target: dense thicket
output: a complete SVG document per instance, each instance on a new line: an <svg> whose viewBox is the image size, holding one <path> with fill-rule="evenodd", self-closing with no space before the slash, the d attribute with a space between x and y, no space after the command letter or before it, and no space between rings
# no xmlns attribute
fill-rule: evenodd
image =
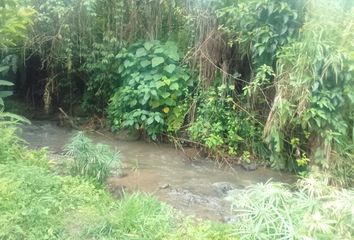
<svg viewBox="0 0 354 240"><path fill-rule="evenodd" d="M298 171L306 170L310 164L317 164L337 177L340 183L353 184L354 98L353 94L354 48L354 13L352 0L304 0L300 1L282 0L166 0L162 1L108 0L27 0L20 3L37 11L32 17L33 24L28 30L29 36L21 48L2 47L1 63L18 67L16 86L18 94L49 112L59 106L72 113L78 103L89 113L94 113L108 118L113 129L134 128L155 139L164 134L188 138L211 154L225 160L231 160L241 155L244 161L262 160L273 167ZM5 11L18 8L16 0L10 0L0 6L1 19L24 16L32 11L28 9L14 13ZM14 19L15 23L4 22L17 33L16 21L27 21ZM0 44L6 40L6 34L1 33Z"/></svg>

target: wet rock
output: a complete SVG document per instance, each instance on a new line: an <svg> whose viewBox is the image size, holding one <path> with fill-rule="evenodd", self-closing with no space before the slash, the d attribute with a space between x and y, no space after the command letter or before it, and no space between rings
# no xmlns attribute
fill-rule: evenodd
<svg viewBox="0 0 354 240"><path fill-rule="evenodd" d="M159 185L159 189L165 189L170 188L170 184L164 184L160 186Z"/></svg>
<svg viewBox="0 0 354 240"><path fill-rule="evenodd" d="M170 196L172 196L177 199L181 200L181 203L184 203L184 205L189 206L193 204L204 204L211 203L210 201L211 197L195 194L187 190L183 189L172 189L169 193Z"/></svg>
<svg viewBox="0 0 354 240"><path fill-rule="evenodd" d="M116 137L118 140L127 141L136 141L140 139L140 134L138 130L122 130L117 133L116 132Z"/></svg>
<svg viewBox="0 0 354 240"><path fill-rule="evenodd" d="M235 189L228 191L226 196L224 197L224 201L225 200L232 203L235 199L235 197L244 193L245 189L241 189L235 188Z"/></svg>
<svg viewBox="0 0 354 240"><path fill-rule="evenodd" d="M216 182L211 185L213 186L216 193L218 197L226 197L228 194L228 192L236 188L234 186L232 183L226 182Z"/></svg>
<svg viewBox="0 0 354 240"><path fill-rule="evenodd" d="M242 168L247 171L255 171L258 167L259 166L255 163L251 163L249 164L245 163L241 163Z"/></svg>

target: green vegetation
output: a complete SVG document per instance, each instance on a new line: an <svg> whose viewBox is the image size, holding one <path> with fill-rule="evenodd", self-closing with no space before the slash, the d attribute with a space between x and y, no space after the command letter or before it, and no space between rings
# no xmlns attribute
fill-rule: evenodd
<svg viewBox="0 0 354 240"><path fill-rule="evenodd" d="M331 173L334 183L345 186L353 185L353 82L353 0L303 0L299 1L281 0L186 0L142 1L52 0L48 1L28 0L22 2L11 0L0 9L0 18L5 19L0 26L1 43L4 47L0 64L7 68L0 68L2 75L13 83L1 81L0 97L9 95L10 88L16 81L16 95L25 97L26 101L51 113L60 106L71 115L76 114L79 106L96 119L106 119L113 132L124 128L137 130L143 136L156 141L170 137L175 140L188 140L219 161L236 161L247 151L250 155L248 159L278 169L293 171L299 173L308 171L313 164L321 167L323 172Z"/></svg>
<svg viewBox="0 0 354 240"><path fill-rule="evenodd" d="M354 0L151 0L134 1L86 0L7 0L0 3L0 239L238 239L352 239L354 234L353 224L354 134ZM246 164L260 163L278 169L294 171L306 177L295 186L269 182L250 187L231 197L238 222L228 225L194 220L184 220L170 207L149 196L138 193L114 199L104 190L104 182L112 170L119 169L120 156L104 145L94 144L80 132L67 146L67 157L71 158L71 177L56 173L44 149L35 151L27 149L23 140L16 135L16 125L27 120L19 116L4 111L6 98L13 94L51 114L60 106L71 115L78 113L75 108L79 105L96 119L108 119L113 131L125 128L138 130L142 135L157 141L165 135L178 139L188 140L219 161L230 162L240 159Z"/></svg>
<svg viewBox="0 0 354 240"><path fill-rule="evenodd" d="M114 201L108 194L79 178L67 177L60 177L42 168L35 166L26 166L21 164L0 165L1 181L1 188L0 195L1 201L0 210L1 214L0 221L0 239L115 239L119 236L125 239L163 239L171 227L172 217L170 208L160 203L151 197L140 194L128 195L118 202Z"/></svg>
<svg viewBox="0 0 354 240"><path fill-rule="evenodd" d="M227 156L232 157L242 155L243 151L250 151L256 154L262 150L262 143L261 143L262 131L257 125L254 118L246 113L238 110L237 102L236 104L231 95L233 88L232 86L221 85L214 90L214 89L201 96L201 102L197 112L198 117L192 125L188 129L192 140L201 142L205 148L209 150L213 156L217 156L221 159L226 159Z"/></svg>
<svg viewBox="0 0 354 240"><path fill-rule="evenodd" d="M294 192L290 187L285 184L268 182L264 184L260 184L249 187L245 190L238 191L234 193L235 197L232 197L234 210L240 218L236 225L236 233L240 235L242 239L352 239L354 234L353 221L353 209L352 202L354 198L354 192L351 190L337 189L328 185L328 179L323 179L323 176L317 173L299 181L297 185L298 190Z"/></svg>
<svg viewBox="0 0 354 240"><path fill-rule="evenodd" d="M85 136L83 132L80 132L73 136L69 144L65 148L67 156L73 159L71 170L74 175L79 175L85 177L89 179L93 179L100 183L104 182L112 170L113 169L119 172L120 164L120 156L118 152L113 152L107 145L99 144L94 145L89 138Z"/></svg>

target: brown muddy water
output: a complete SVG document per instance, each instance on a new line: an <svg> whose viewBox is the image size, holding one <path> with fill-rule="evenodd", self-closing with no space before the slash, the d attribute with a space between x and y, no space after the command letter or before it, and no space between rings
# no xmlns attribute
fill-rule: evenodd
<svg viewBox="0 0 354 240"><path fill-rule="evenodd" d="M246 171L238 166L228 166L220 167L216 162L204 159L190 159L183 151L176 149L171 145L150 143L142 141L130 141L118 140L119 136L106 132L89 132L88 136L95 142L107 144L121 153L124 174L120 176L113 176L108 179L107 186L113 195L120 196L123 187L125 192L141 191L153 194L160 200L168 203L185 214L205 219L217 220L229 222L234 220L230 207L230 202L226 201L227 191L236 188L243 188L252 184L269 181L269 179L290 183L295 181L296 177L290 174L274 171L263 167L251 172ZM62 148L76 131L71 129L58 127L55 121L33 121L31 125L22 126L21 135L28 143L30 148L48 147L53 159L63 154ZM193 154L193 149L186 150Z"/></svg>

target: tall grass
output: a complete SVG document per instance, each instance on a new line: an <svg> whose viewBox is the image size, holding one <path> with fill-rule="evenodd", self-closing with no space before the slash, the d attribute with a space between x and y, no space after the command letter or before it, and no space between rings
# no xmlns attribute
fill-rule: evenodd
<svg viewBox="0 0 354 240"><path fill-rule="evenodd" d="M236 228L242 239L349 239L353 239L354 235L354 190L337 189L326 184L326 180L315 174L298 182L296 191L292 190L291 186L285 184L268 182L264 184L258 184L241 191L235 193L233 200L233 208L239 219Z"/></svg>
<svg viewBox="0 0 354 240"><path fill-rule="evenodd" d="M73 136L69 144L65 148L67 156L73 158L72 172L76 175L80 175L92 179L94 179L101 183L107 178L112 168L119 170L120 164L120 156L119 152L115 152L110 149L109 146L101 144L93 144L89 138L85 136L83 132L79 132Z"/></svg>

